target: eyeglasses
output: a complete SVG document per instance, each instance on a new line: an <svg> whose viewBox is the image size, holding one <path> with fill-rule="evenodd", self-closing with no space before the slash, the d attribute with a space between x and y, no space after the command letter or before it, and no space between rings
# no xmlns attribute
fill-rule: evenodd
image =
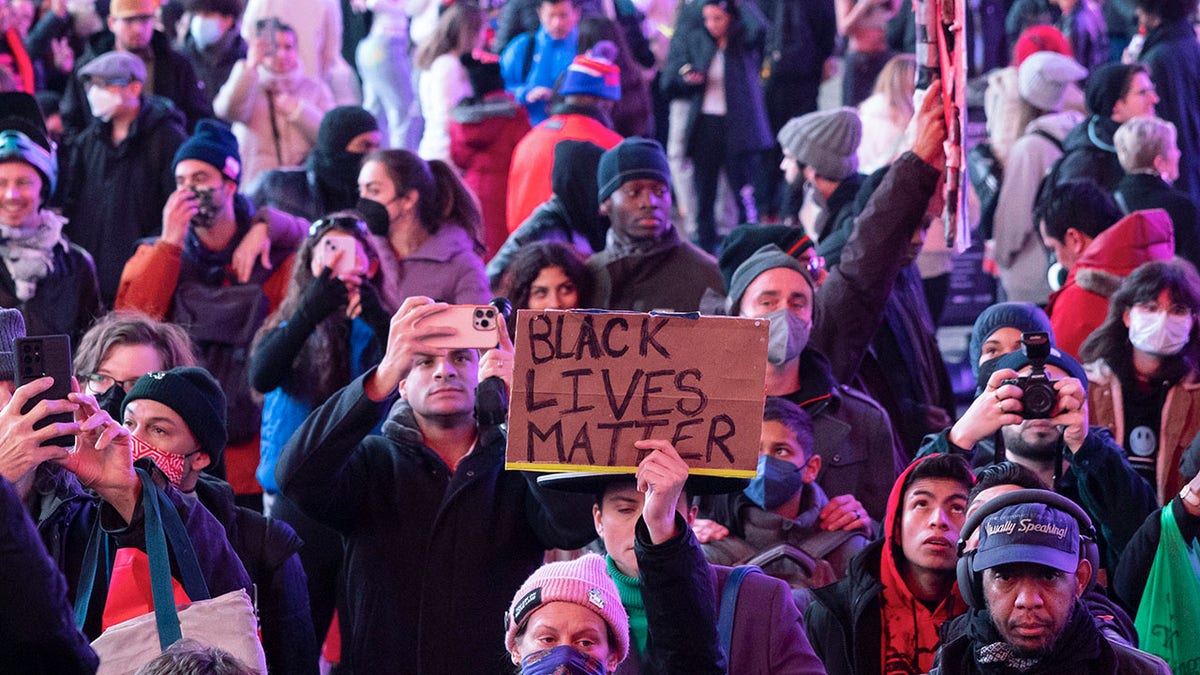
<svg viewBox="0 0 1200 675"><path fill-rule="evenodd" d="M92 392L96 394L101 394L110 390L114 384L118 384L127 392L130 390L140 377L136 377L124 380L117 380L110 376L98 373L84 375L87 382L86 386Z"/></svg>
<svg viewBox="0 0 1200 675"><path fill-rule="evenodd" d="M319 219L313 222L308 231L308 236L313 237L335 228L345 231L357 231L365 235L368 231L366 223L359 219L351 216L340 216L338 217L328 217Z"/></svg>

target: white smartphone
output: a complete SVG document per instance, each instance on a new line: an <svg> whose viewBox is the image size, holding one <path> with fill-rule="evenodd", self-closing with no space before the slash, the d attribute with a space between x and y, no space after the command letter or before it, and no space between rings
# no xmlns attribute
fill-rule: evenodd
<svg viewBox="0 0 1200 675"><path fill-rule="evenodd" d="M357 267L357 240L353 235L333 234L326 234L318 244L315 253L316 258L321 267L331 267L334 277L355 272ZM336 264L330 264L338 250L342 252L341 256L337 259Z"/></svg>

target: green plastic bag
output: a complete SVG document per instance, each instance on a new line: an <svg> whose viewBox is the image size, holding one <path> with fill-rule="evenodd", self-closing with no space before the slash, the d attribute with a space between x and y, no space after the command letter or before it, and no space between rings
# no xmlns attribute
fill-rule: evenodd
<svg viewBox="0 0 1200 675"><path fill-rule="evenodd" d="M1192 562L1192 556L1175 520L1170 503L1161 510L1161 536L1135 621L1140 640L1140 648L1164 659L1176 675L1200 675L1200 642L1195 632L1200 624L1200 581Z"/></svg>

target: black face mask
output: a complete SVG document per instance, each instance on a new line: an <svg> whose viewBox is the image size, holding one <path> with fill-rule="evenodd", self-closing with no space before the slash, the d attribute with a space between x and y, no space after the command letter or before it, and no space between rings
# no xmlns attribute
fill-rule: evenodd
<svg viewBox="0 0 1200 675"><path fill-rule="evenodd" d="M123 387L119 383L114 383L107 391L95 397L100 408L107 412L114 420L121 422L122 405L127 393Z"/></svg>
<svg viewBox="0 0 1200 675"><path fill-rule="evenodd" d="M377 201L365 198L359 198L355 207L367 225L370 232L376 235L387 236L390 222L390 217L385 205Z"/></svg>

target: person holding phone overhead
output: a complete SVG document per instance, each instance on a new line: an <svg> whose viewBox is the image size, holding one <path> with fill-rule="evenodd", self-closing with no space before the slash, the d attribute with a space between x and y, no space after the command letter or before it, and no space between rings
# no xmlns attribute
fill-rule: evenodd
<svg viewBox="0 0 1200 675"><path fill-rule="evenodd" d="M411 296L428 296L440 301L462 304L483 304L491 298L481 256L484 249L481 242L482 218L477 201L450 165L440 160L426 161L406 150L381 150L367 154L358 177L359 199L357 207L376 239L386 280L381 292L385 301L395 307Z"/></svg>
<svg viewBox="0 0 1200 675"><path fill-rule="evenodd" d="M251 387L264 394L260 454L256 476L263 489L265 513L290 524L306 543L300 554L307 577L313 621L317 634L324 637L335 606L335 581L342 564L341 537L334 531L304 516L297 506L280 495L274 471L284 444L314 407L380 361L387 338L391 309L383 306L378 291L383 279L375 246L358 213L340 210L316 221L297 254L286 294L278 310L269 316L255 338L249 368Z"/></svg>
<svg viewBox="0 0 1200 675"><path fill-rule="evenodd" d="M341 389L310 414L284 447L275 474L283 493L311 517L339 531L345 539L347 618L355 630L342 646L343 665L357 672L512 673L502 648L504 629L499 620L516 591L541 562L546 548L575 549L594 538L587 498L543 493L530 475L504 469L508 382L512 375L513 346L501 321L498 346L481 354L475 349L430 347L429 340L456 335L441 322L448 306L425 297L409 297L392 318L381 364ZM381 436L371 431L385 417Z"/></svg>

